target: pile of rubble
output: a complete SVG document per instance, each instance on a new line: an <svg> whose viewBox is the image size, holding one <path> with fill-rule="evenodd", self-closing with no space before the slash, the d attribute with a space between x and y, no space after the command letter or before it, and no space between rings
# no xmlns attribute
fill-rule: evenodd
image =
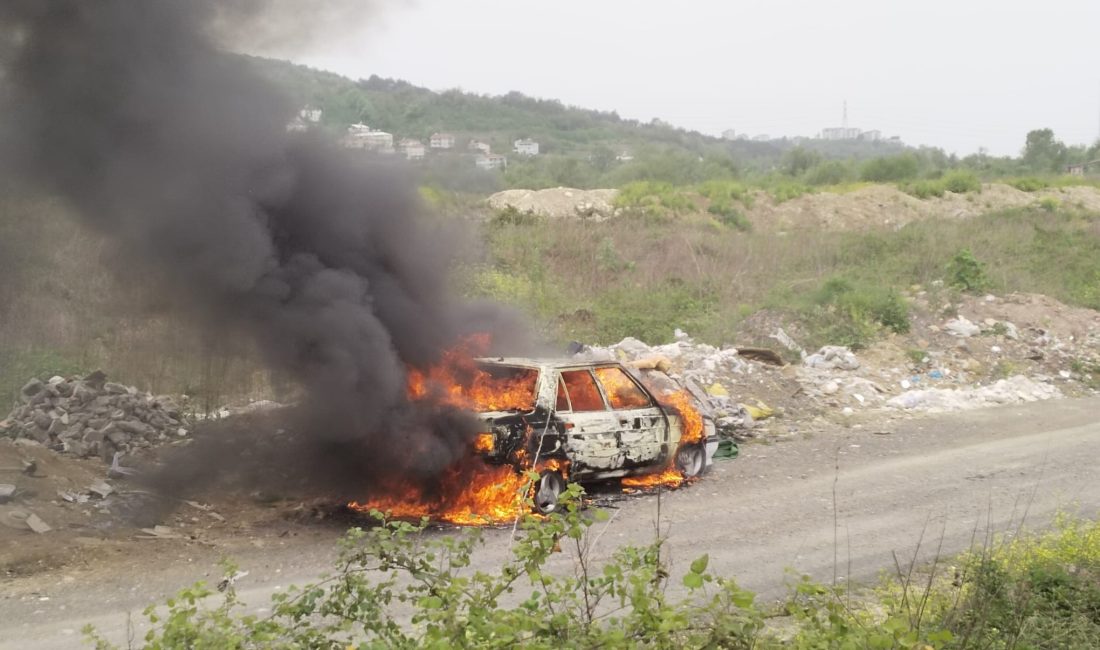
<svg viewBox="0 0 1100 650"><path fill-rule="evenodd" d="M33 378L20 391L20 403L0 424L0 435L15 439L29 438L57 451L80 457L99 456L109 463L118 453L127 454L136 449L187 436L189 432L189 421L173 398L140 392L136 388L108 381L104 373L97 371L83 378L72 379L56 376L45 382Z"/></svg>

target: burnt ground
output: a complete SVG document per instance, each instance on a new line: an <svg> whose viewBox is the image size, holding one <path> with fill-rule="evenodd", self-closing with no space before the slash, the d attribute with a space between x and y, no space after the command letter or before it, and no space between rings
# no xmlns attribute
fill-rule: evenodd
<svg viewBox="0 0 1100 650"><path fill-rule="evenodd" d="M942 543L942 554L958 552L987 534L1046 524L1059 509L1076 507L1089 516L1100 510L1100 495L1093 460L1100 448L1100 397L1042 402L887 422L867 422L744 445L739 460L721 462L702 481L678 491L605 502L613 515L598 543L599 554L625 543L645 543L653 538L658 501L675 571L700 553L710 553L712 567L770 598L781 595L787 567L825 580L868 579L900 558L929 558ZM168 536L147 535L117 516L83 512L90 505L34 501L35 510L55 528L43 535L0 527L3 573L0 594L0 648L66 648L78 645L79 629L90 621L122 642L128 616L198 579L215 581L221 576L220 559L231 556L249 575L238 584L250 611L262 611L271 593L316 578L329 568L335 549L333 544L351 522L320 504L289 500L264 502L248 495L225 495L183 506L166 520ZM103 470L87 461L43 459L39 476L16 479L45 496L54 484L81 484ZM473 568L493 570L507 554L510 529L488 529ZM0 445L0 467L27 453L26 449ZM552 560L550 570L569 571L573 561L569 550ZM454 534L452 528L439 528L432 535Z"/></svg>

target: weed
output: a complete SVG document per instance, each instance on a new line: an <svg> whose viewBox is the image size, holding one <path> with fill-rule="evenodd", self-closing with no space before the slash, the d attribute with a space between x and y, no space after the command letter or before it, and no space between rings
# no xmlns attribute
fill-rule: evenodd
<svg viewBox="0 0 1100 650"><path fill-rule="evenodd" d="M968 292L979 292L989 285L984 264L975 258L970 249L965 248L958 251L952 259L947 268L947 281L950 286Z"/></svg>

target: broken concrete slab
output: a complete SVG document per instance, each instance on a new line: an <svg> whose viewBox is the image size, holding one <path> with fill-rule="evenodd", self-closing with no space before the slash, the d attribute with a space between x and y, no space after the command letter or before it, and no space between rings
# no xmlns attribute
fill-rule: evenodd
<svg viewBox="0 0 1100 650"><path fill-rule="evenodd" d="M27 526L34 532L39 534L43 534L52 530L52 528L36 514L30 513L27 518L26 521Z"/></svg>
<svg viewBox="0 0 1100 650"><path fill-rule="evenodd" d="M88 486L88 491L94 495L102 499L107 497L114 492L114 488L104 481L98 481Z"/></svg>
<svg viewBox="0 0 1100 650"><path fill-rule="evenodd" d="M0 503L4 503L10 500L16 491L16 485L10 484L0 483Z"/></svg>

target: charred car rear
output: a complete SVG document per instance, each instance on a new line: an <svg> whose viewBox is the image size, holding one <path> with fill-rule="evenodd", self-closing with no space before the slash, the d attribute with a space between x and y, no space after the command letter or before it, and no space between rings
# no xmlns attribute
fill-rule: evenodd
<svg viewBox="0 0 1100 650"><path fill-rule="evenodd" d="M511 464L520 469L534 467L540 471L540 480L534 500L539 511L552 512L566 481L587 482L646 475L672 470L687 478L696 477L707 469L717 444L713 423L701 416L688 397L668 376L655 370L634 370L615 362L559 361L506 358L477 360L479 368L497 385L508 384L510 399L498 405L484 403L479 414L486 428L474 445L490 464Z"/></svg>

